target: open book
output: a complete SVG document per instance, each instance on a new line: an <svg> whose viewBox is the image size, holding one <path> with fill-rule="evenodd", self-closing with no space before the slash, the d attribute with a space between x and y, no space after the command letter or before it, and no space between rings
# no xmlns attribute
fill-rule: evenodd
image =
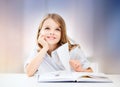
<svg viewBox="0 0 120 87"><path fill-rule="evenodd" d="M58 72L53 72L47 73L40 75L39 74L38 81L39 82L54 82L52 83L59 82L73 82L88 83L111 83L112 81L103 73L95 73L81 72L72 72L60 71L56 71Z"/></svg>

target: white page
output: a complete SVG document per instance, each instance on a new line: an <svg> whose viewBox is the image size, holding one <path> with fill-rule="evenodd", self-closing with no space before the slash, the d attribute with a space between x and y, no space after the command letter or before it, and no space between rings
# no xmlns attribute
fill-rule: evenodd
<svg viewBox="0 0 120 87"><path fill-rule="evenodd" d="M49 81L47 82L51 81L49 82L54 81L52 82L57 81L55 82L59 81L63 81L61 82L65 81L69 81L72 82L70 81L76 82L74 81L81 82L97 82L101 83L99 82L103 83L102 82L106 83L113 82L103 73L96 73L82 72L75 72L61 71L55 71L57 72L52 72L43 74L39 76L38 81L39 82Z"/></svg>
<svg viewBox="0 0 120 87"><path fill-rule="evenodd" d="M82 72L77 72L75 73L74 71L73 75L77 77L75 77L76 79L76 81L81 82L93 82L106 83L111 83L112 81L107 77L108 76L103 73L94 73L84 72L80 73Z"/></svg>
<svg viewBox="0 0 120 87"><path fill-rule="evenodd" d="M70 65L69 62L70 58L68 46L68 43L65 44L59 48L58 48L57 52L61 62L62 62L63 66L65 67L67 71L71 71Z"/></svg>
<svg viewBox="0 0 120 87"><path fill-rule="evenodd" d="M57 72L52 72L43 74L39 76L38 81L75 81L76 78L73 77L71 72L65 71L55 71Z"/></svg>

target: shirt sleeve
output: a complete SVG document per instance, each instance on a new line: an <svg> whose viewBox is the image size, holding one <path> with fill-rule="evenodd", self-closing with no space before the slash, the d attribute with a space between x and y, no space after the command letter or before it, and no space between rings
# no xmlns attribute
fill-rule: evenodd
<svg viewBox="0 0 120 87"><path fill-rule="evenodd" d="M86 69L90 67L90 63L87 58L86 56L85 58L85 55L81 49L82 48L77 47L75 48L72 50L71 49L70 55L70 59L78 59L79 60L81 65L82 65L83 69Z"/></svg>
<svg viewBox="0 0 120 87"><path fill-rule="evenodd" d="M36 55L38 52L37 51L37 47L35 47L28 57L24 64L24 70L26 73L26 65L29 64Z"/></svg>

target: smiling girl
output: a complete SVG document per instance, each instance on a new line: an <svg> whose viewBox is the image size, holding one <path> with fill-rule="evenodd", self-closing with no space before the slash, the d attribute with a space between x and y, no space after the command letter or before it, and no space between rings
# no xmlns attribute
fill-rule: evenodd
<svg viewBox="0 0 120 87"><path fill-rule="evenodd" d="M82 72L92 72L92 70L90 66L90 64L86 57L85 57L78 44L71 44L67 36L66 31L66 27L65 23L63 19L60 15L56 14L52 13L54 14L47 14L43 20L42 21L38 29L37 36L37 45L38 45L35 49L31 55L28 59L28 60L25 65L25 69L28 76L32 76L36 73L43 74L41 73L46 73L54 71L66 70L66 69L63 63L60 59L60 56L57 54L59 54L58 49L60 49L64 46L68 46L68 49L65 50L68 50L70 58L69 60L69 64L71 68L71 71ZM67 51L64 50L65 54Z"/></svg>

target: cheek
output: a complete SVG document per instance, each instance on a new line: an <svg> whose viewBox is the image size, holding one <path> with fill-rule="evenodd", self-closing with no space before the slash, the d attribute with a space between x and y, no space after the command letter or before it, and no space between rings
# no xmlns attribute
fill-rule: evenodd
<svg viewBox="0 0 120 87"><path fill-rule="evenodd" d="M61 39L61 35L59 35L59 39Z"/></svg>
<svg viewBox="0 0 120 87"><path fill-rule="evenodd" d="M60 40L61 38L61 33L58 33L57 35Z"/></svg>
<svg viewBox="0 0 120 87"><path fill-rule="evenodd" d="M42 29L40 32L41 35L44 35L44 31Z"/></svg>
<svg viewBox="0 0 120 87"><path fill-rule="evenodd" d="M44 39L46 39L46 35L47 35L45 31L42 30L40 33L40 35L43 35L44 37Z"/></svg>
<svg viewBox="0 0 120 87"><path fill-rule="evenodd" d="M43 30L41 30L40 34L43 35L47 35L47 32Z"/></svg>

